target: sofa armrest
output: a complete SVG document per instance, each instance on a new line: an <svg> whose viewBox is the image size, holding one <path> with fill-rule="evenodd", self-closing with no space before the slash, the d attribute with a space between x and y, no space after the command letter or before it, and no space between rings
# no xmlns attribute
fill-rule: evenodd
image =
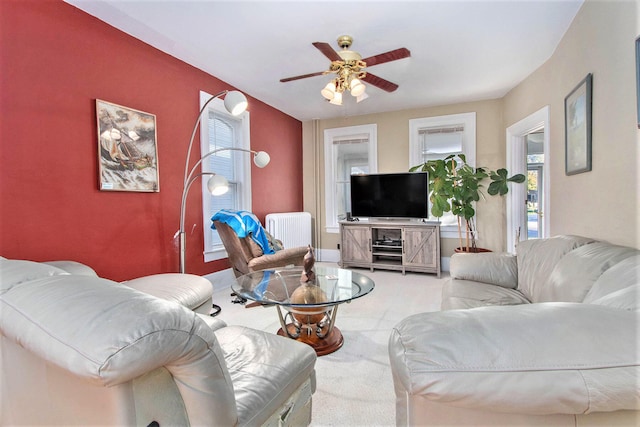
<svg viewBox="0 0 640 427"><path fill-rule="evenodd" d="M550 414L578 414L640 408L640 392L636 382L640 375L640 357L636 348L637 313L605 307L572 303L546 303L529 305L483 308L419 314L406 318L393 329L389 344L389 354L396 392L399 398L405 395L418 395L431 401L453 406L503 412L535 415Z"/></svg>
<svg viewBox="0 0 640 427"><path fill-rule="evenodd" d="M295 248L287 248L277 252L274 254L263 255L259 257L251 259L248 264L249 270L254 271L290 265L303 265L304 257L308 251L308 247L297 247Z"/></svg>
<svg viewBox="0 0 640 427"><path fill-rule="evenodd" d="M198 275L182 273L162 273L158 274L146 276L122 282L122 284L155 297L175 302L194 311L205 304L207 305L204 309L208 312L212 298L213 287L210 281Z"/></svg>
<svg viewBox="0 0 640 427"><path fill-rule="evenodd" d="M518 282L516 256L506 253L487 252L489 253L483 253L471 254L459 253L452 255L450 262L450 274L452 279L460 279L485 283L500 286L506 288L516 289Z"/></svg>

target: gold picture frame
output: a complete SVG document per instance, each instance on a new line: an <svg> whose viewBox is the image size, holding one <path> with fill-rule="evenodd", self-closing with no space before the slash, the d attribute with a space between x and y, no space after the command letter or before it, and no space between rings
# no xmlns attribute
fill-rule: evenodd
<svg viewBox="0 0 640 427"><path fill-rule="evenodd" d="M99 190L107 191L159 192L159 180L157 146L156 119L155 115L102 100L96 98L96 108L98 143L99 183Z"/></svg>

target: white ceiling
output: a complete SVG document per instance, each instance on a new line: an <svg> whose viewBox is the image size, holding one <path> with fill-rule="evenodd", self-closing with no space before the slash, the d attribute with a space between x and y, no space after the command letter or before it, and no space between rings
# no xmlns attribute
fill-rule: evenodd
<svg viewBox="0 0 640 427"><path fill-rule="evenodd" d="M489 1L434 0L410 1L330 1L108 0L64 0L117 28L232 85L236 88L300 120L323 119L489 99L501 97L523 80L550 57L584 0L511 0ZM401 86L391 94L368 85L369 98L360 103L345 93L343 106L330 105L319 92L332 77L328 75L281 83L281 78L327 70L330 61L311 44L316 41L327 42L337 50L336 38L345 33L355 38L352 48L364 58L402 47L411 50L412 57L371 67L367 71Z"/></svg>

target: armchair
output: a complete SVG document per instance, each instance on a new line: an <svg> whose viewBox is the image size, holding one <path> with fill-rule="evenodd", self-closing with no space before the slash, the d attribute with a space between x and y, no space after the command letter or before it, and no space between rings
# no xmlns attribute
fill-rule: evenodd
<svg viewBox="0 0 640 427"><path fill-rule="evenodd" d="M307 247L286 248L276 252L275 254L264 254L260 246L253 241L250 237L240 238L230 226L219 221L213 221L215 228L219 233L220 237L227 252L229 261L231 264L236 277L259 270L290 265L303 265L303 259L308 250Z"/></svg>
<svg viewBox="0 0 640 427"><path fill-rule="evenodd" d="M0 425L228 426L307 426L311 420L311 396L315 389L315 353L310 346L290 339L240 326L227 326L219 320L199 315L174 301L156 297L127 286L80 271L71 273L51 265L27 261L0 259Z"/></svg>

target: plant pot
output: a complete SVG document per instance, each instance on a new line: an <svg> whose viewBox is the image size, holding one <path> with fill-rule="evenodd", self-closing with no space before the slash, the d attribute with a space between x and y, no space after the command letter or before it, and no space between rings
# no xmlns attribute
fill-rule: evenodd
<svg viewBox="0 0 640 427"><path fill-rule="evenodd" d="M455 253L477 253L492 252L491 250L484 248L477 248L479 247L473 248L474 247L469 248L468 247L469 251L467 251L467 247L459 247L455 248Z"/></svg>

